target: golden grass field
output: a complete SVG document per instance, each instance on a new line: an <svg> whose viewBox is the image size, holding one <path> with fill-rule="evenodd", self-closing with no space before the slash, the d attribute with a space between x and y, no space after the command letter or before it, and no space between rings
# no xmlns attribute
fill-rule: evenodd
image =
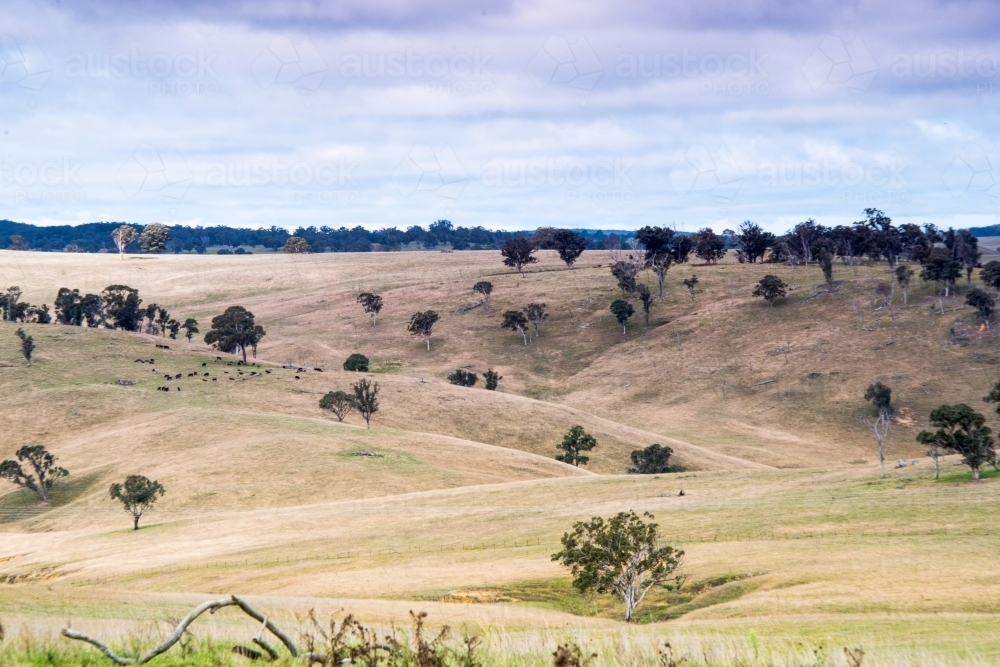
<svg viewBox="0 0 1000 667"><path fill-rule="evenodd" d="M96 292L111 284L126 283L179 319L196 316L203 332L191 344L144 335L55 325L24 325L38 346L30 369L19 357L15 323L0 322L0 392L4 422L0 460L24 444L45 444L71 472L45 507L4 482L0 494L0 622L8 629L0 660L23 660L30 642L63 647L55 632L67 622L110 638L151 638L210 594L245 594L292 628L302 627L304 611L353 611L374 624L404 623L408 610L427 610L432 620L480 633L506 664L544 664L556 644L570 637L599 654L599 665L650 663L665 638L692 664L846 664L842 647L863 647L866 665L996 664L1000 659L1000 525L995 525L1000 477L973 483L957 459L946 458L939 482L914 438L934 406L962 401L988 412L982 398L997 379L998 341L955 297L940 316L934 289L914 280L905 309L899 294L891 312L872 303L875 284L891 280L886 265L835 266L836 292L822 292L819 268L724 263L671 267L666 299L655 304L648 331L637 314L625 336L606 307L618 295L605 252L589 252L570 270L548 251L521 276L501 265L498 252L213 256L116 256L2 251L0 286L19 285L30 303L50 303L61 286ZM549 559L573 521L630 509L653 512L669 540L685 548L686 593L654 596L639 609L641 624L625 626L613 601L574 593L565 570ZM249 379L200 341L212 317L234 303L248 307L268 332L258 351L257 367L273 372ZM359 377L340 368L353 351L369 355L383 401L369 431L356 413L342 425L317 407L320 396ZM860 422L863 389L877 378L890 385L900 414L889 436L891 458L917 462L879 479L875 443ZM160 481L168 491L137 533L106 493L110 483L135 472ZM684 473L628 477L629 452L655 442L672 447ZM504 310L544 301L551 314L530 346L498 325ZM556 444L573 424L582 424L599 442L585 470L556 462ZM452 386L445 377L459 367L503 374L498 392ZM795 288L772 309L749 293L764 273L775 273ZM224 613L201 622L205 636L253 636L252 623ZM430 308L441 313L430 350L405 330L411 313ZM362 290L381 292L386 304L375 328L353 299ZM495 284L490 310L452 311L477 302L470 286L483 278ZM700 280L693 301L679 281L693 273Z"/></svg>

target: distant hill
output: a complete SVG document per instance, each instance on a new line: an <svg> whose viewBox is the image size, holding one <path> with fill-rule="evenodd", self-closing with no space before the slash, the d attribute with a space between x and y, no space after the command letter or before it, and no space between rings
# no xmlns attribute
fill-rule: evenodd
<svg viewBox="0 0 1000 667"><path fill-rule="evenodd" d="M458 250L499 248L508 238L532 235L529 231L488 230L482 227L455 227L450 221L440 220L430 224L427 229L414 225L402 231L394 227L372 231L359 226L353 228L301 227L292 232L278 227L252 229L223 226L191 227L178 225L170 226L171 238L167 245L168 252L207 252L209 248L263 248L273 251L280 250L290 236L295 235L306 239L315 252L366 252L374 250L390 250L446 247ZM40 226L0 219L0 250L16 245L12 237L19 236L28 249L39 251L112 252L116 250L109 235L120 224L130 224L140 233L145 226L136 223L98 222L75 225ZM617 230L589 230L574 230L587 238L592 249L602 248L615 235L625 238L632 236L633 232ZM138 243L134 243L128 251L139 252Z"/></svg>
<svg viewBox="0 0 1000 667"><path fill-rule="evenodd" d="M996 225L981 227L972 227L968 229L975 237L987 237L1000 236L1000 224Z"/></svg>

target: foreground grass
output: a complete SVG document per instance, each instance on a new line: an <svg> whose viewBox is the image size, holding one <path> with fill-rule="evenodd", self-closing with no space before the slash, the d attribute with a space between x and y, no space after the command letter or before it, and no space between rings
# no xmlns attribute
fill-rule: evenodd
<svg viewBox="0 0 1000 667"><path fill-rule="evenodd" d="M610 629L580 628L544 628L519 632L486 626L452 628L441 645L449 667L541 667L553 664L553 654L558 645L578 646L583 657L594 655L592 667L616 667L622 665L696 665L700 667L905 667L936 667L942 665L994 666L1000 654L996 641L987 640L962 644L960 639L932 648L918 646L909 639L932 630L955 637L993 634L996 618L967 618L941 617L933 619L899 619L865 631L858 622L849 625L828 619L809 620L793 629L778 630L767 623L742 628L729 625L664 629L656 632L634 627ZM51 636L29 635L21 631L0 646L0 663L7 667L87 667L112 664L94 649ZM232 652L235 645L251 646L252 629L238 635L201 636L196 628L193 635L150 663L167 667L237 666L251 664L248 659ZM112 645L122 656L136 655L154 644L149 637L130 635ZM386 626L369 626L379 638L392 635L412 647L412 629ZM473 660L467 661L464 637L478 637ZM279 667L305 664L284 654L273 664ZM392 666L425 665L404 654ZM441 630L440 626L428 626L431 638Z"/></svg>
<svg viewBox="0 0 1000 667"><path fill-rule="evenodd" d="M107 664L91 649L74 647L55 633L69 619L124 648L150 645L174 619L211 594L270 595L263 603L293 629L314 605L328 615L345 609L382 627L405 623L410 609L428 609L434 621L482 636L488 664L549 665L554 647L570 639L599 654L598 665L654 664L665 640L691 665L846 665L843 647L862 647L866 665L997 664L1000 585L994 519L999 479L991 473L977 484L951 456L937 482L914 438L930 408L945 401L981 405L997 358L992 332L978 332L960 297L946 302L946 316L934 315L931 288L913 287L909 307L889 314L870 303L875 284L891 279L884 266L836 267L837 291L816 291L822 278L815 267L723 265L672 270L667 300L657 303L648 332L635 321L624 338L606 308L616 290L598 254L568 271L549 253L524 277L501 269L496 253L151 258L139 263L100 256L26 255L0 252L0 282L25 286L28 300L45 303L63 285L95 292L112 283L131 284L181 318L194 315L204 324L232 302L249 306L269 332L260 350L262 377L245 378L204 346L144 336L103 330L26 324L39 347L31 369L17 358L15 323L0 323L0 387L9 428L0 446L0 460L23 444L45 444L71 472L46 507L6 485L0 491L0 577L1 664ZM573 521L626 510L653 512L667 539L685 549L687 586L676 594L650 594L635 627L623 627L613 600L577 594L551 555ZM354 415L341 425L317 410L318 397L357 378L338 367L355 350L371 356L385 402L370 431ZM858 422L864 386L878 377L891 384L900 416L890 435L890 457L917 461L878 480L872 440ZM135 472L160 480L169 491L136 533L106 495L109 482ZM244 664L228 650L256 635L255 627L223 624L196 631L189 656L164 656L164 664ZM653 442L670 445L687 472L656 476L622 476L630 451ZM552 314L531 346L498 327L500 312L533 301L548 302ZM579 422L600 441L587 471L551 460L562 432ZM764 272L776 272L796 288L773 310L746 295ZM499 392L453 387L443 377L464 366L504 374ZM442 313L430 353L404 330L411 311L431 308ZM382 290L388 308L374 329L353 300L361 289ZM495 283L493 311L452 312L472 301L471 284L482 277ZM700 277L694 303L677 283L693 271ZM280 369L289 361L321 372ZM154 356L157 370L133 360Z"/></svg>

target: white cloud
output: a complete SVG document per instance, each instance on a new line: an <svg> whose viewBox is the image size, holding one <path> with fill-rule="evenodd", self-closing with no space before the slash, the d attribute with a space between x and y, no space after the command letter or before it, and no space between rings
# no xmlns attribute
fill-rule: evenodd
<svg viewBox="0 0 1000 667"><path fill-rule="evenodd" d="M924 79L894 77L890 65L899 54L954 54L988 57L999 49L989 14L976 4L963 14L916 5L846 10L813 3L790 13L769 0L740 5L584 2L571 5L427 3L232 3L196 7L181 2L128 7L94 2L70 11L15 0L0 22L0 182L5 218L50 223L105 218L256 225L412 225L448 216L457 224L522 228L545 224L600 227L676 223L687 229L753 219L776 231L811 215L822 222L857 219L865 206L877 205L898 219L977 220L996 213L995 165L979 169L967 147L998 135L1000 75L948 76L943 69ZM816 186L801 175L814 164L868 170L859 184L844 172ZM772 163L786 177L781 187L762 187L760 169ZM56 164L79 180L68 184L38 174ZM879 170L896 169L895 180L886 181ZM257 170L268 178L246 179Z"/></svg>

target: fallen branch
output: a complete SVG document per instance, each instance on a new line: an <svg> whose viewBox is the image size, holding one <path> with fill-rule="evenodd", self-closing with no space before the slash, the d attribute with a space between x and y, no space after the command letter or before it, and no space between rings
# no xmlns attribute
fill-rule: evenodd
<svg viewBox="0 0 1000 667"><path fill-rule="evenodd" d="M464 305L452 311L452 314L459 315L469 312L472 310L483 306L484 302L481 301L471 305Z"/></svg>
<svg viewBox="0 0 1000 667"><path fill-rule="evenodd" d="M62 629L62 635L68 638L86 642L94 646L115 663L121 665L144 664L168 650L180 640L189 625L206 611L213 613L219 609L229 606L237 606L245 613L256 620L283 643L293 657L300 657L298 649L292 640L268 618L237 596L207 601L193 609L177 626L173 632L163 643L137 658L122 657L113 652L109 647L100 641L87 635L68 628ZM253 641L275 658L277 654L259 637ZM315 659L314 653L300 656L309 659Z"/></svg>

